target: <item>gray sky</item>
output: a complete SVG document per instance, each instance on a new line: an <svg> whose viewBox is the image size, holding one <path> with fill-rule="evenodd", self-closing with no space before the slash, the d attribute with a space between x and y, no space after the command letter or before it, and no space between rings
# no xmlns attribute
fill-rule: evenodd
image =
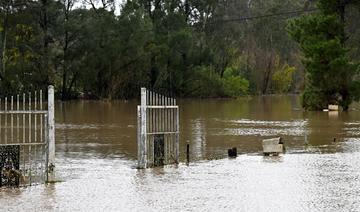
<svg viewBox="0 0 360 212"><path fill-rule="evenodd" d="M83 7L85 6L87 8L91 8L91 5L88 3L85 2L88 1L89 3L89 0L77 0L77 1L74 6L76 8ZM118 15L120 14L120 5L127 0L115 0L115 14ZM96 6L100 7L101 5L101 0L93 0L93 2L94 2Z"/></svg>

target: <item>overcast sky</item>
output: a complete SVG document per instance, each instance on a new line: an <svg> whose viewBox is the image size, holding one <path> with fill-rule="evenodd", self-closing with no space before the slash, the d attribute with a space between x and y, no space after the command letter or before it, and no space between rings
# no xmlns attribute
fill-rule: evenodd
<svg viewBox="0 0 360 212"><path fill-rule="evenodd" d="M91 6L88 2L87 4L86 1L82 0L77 0L77 1L74 6L76 8L83 7L85 6L87 8L91 8ZM115 0L115 5L116 9L115 10L115 14L118 15L120 14L120 5L127 0ZM101 6L101 0L94 0L92 1L97 4L95 5L99 7Z"/></svg>

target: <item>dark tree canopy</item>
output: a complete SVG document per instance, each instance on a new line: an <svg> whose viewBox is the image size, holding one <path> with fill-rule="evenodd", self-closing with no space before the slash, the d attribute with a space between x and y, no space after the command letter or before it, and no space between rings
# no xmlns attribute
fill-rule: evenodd
<svg viewBox="0 0 360 212"><path fill-rule="evenodd" d="M360 37L360 30L355 26L359 17L359 5L354 1L320 1L316 6L313 1L297 0L240 0L236 1L224 0L128 0L121 3L120 9L116 9L119 2L114 0L3 0L0 4L0 95L13 94L31 89L44 88L50 83L55 85L58 97L62 99L83 98L110 99L118 98L127 99L137 97L142 86L173 94L182 97L233 97L249 94L260 94L301 92L305 89L304 99L320 99L315 108L319 108L330 102L337 102L345 107L354 99L357 92L357 74L351 61L355 62L359 60L359 49L357 44ZM289 19L297 18L300 14L304 16L291 22L288 29L295 42L288 36L286 29ZM323 93L320 98L313 96L317 93ZM305 59L301 62L302 54ZM324 74L310 74L320 72Z"/></svg>

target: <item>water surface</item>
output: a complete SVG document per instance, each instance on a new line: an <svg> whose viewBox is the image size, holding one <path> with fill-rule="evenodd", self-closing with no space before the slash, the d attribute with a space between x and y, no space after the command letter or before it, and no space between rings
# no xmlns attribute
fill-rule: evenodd
<svg viewBox="0 0 360 212"><path fill-rule="evenodd" d="M0 211L46 211L50 210L63 211L217 211L221 210L234 211L356 211L360 206L360 132L360 113L358 104L354 104L349 112L336 114L324 112L302 112L297 96L268 96L266 97L248 97L235 100L180 100L181 141L180 146L181 164L145 170L135 170L137 154L136 131L136 101L118 101L108 102L84 101L58 102L56 106L56 148L57 176L62 182L49 185L42 185L16 189L4 189L0 191ZM262 157L261 139L280 136L285 139L287 153L279 157ZM184 165L186 141L190 143L191 161L190 166ZM240 154L236 159L227 159L227 148L237 147Z"/></svg>

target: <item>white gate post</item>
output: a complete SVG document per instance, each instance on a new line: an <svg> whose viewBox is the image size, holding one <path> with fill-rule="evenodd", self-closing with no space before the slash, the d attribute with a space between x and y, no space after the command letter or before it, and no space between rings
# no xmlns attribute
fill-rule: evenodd
<svg viewBox="0 0 360 212"><path fill-rule="evenodd" d="M179 163L179 140L180 126L180 122L179 118L180 120L179 111L179 107L177 107L176 112L176 132L175 149L175 157L176 163Z"/></svg>
<svg viewBox="0 0 360 212"><path fill-rule="evenodd" d="M55 181L55 124L54 113L55 109L54 102L54 86L50 85L48 88L48 164L47 171L48 169L47 177L47 181L50 182Z"/></svg>
<svg viewBox="0 0 360 212"><path fill-rule="evenodd" d="M140 117L139 117L141 121L140 122L141 126L140 127L140 142L138 146L139 146L140 150L140 157L138 158L139 162L139 168L146 168L147 166L147 146L146 142L147 136L147 120L146 113L147 107L146 109L147 103L147 93L146 88L141 88L141 100Z"/></svg>
<svg viewBox="0 0 360 212"><path fill-rule="evenodd" d="M142 162L141 157L142 159L142 151L141 134L142 136L141 131L141 123L142 119L141 114L141 107L139 104L137 107L137 136L138 152L138 166L139 168L143 168Z"/></svg>

